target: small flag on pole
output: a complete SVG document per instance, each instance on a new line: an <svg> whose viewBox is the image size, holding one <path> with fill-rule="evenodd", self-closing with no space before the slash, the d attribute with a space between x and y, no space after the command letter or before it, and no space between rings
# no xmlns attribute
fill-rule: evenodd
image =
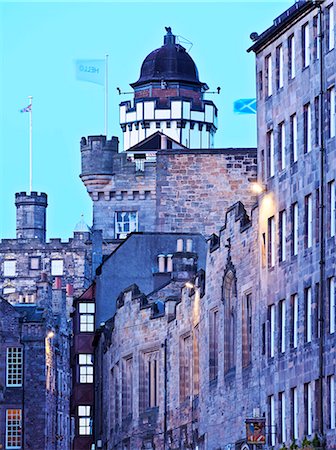
<svg viewBox="0 0 336 450"><path fill-rule="evenodd" d="M240 99L235 101L233 107L233 109L234 113L241 114L256 114L256 106L257 106L255 98L251 98L249 99Z"/></svg>
<svg viewBox="0 0 336 450"><path fill-rule="evenodd" d="M21 113L28 112L32 111L31 110L32 105L30 103L28 106L20 110Z"/></svg>
<svg viewBox="0 0 336 450"><path fill-rule="evenodd" d="M75 62L76 76L77 80L89 82L97 84L104 85L105 83L105 59L99 60L76 60Z"/></svg>

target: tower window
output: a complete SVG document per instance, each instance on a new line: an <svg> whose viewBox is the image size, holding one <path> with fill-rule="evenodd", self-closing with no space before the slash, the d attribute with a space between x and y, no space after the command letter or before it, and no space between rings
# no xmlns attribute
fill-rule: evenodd
<svg viewBox="0 0 336 450"><path fill-rule="evenodd" d="M8 277L15 277L16 273L16 260L5 260L3 264L3 276Z"/></svg>
<svg viewBox="0 0 336 450"><path fill-rule="evenodd" d="M138 231L138 217L137 212L133 211L127 211L121 212L115 212L115 235L117 239L125 239L129 233Z"/></svg>
<svg viewBox="0 0 336 450"><path fill-rule="evenodd" d="M62 276L63 274L64 269L63 266L63 260L56 259L51 261L51 275L54 276Z"/></svg>

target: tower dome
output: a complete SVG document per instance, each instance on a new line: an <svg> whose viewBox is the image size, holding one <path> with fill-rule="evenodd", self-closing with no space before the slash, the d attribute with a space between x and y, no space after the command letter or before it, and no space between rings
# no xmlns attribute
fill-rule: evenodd
<svg viewBox="0 0 336 450"><path fill-rule="evenodd" d="M170 27L166 27L167 33L164 37L164 45L150 53L145 59L142 65L139 80L130 85L134 88L151 82L160 81L178 81L192 84L197 86L201 86L204 84L199 81L198 71L195 63L184 47L176 43L176 36L172 34Z"/></svg>

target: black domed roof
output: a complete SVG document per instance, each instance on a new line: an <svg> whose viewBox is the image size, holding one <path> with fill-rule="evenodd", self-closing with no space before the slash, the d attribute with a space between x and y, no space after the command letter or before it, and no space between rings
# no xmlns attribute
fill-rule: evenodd
<svg viewBox="0 0 336 450"><path fill-rule="evenodd" d="M137 82L131 84L132 88L154 81L180 81L198 85L204 85L199 81L198 70L193 60L187 52L185 48L179 44L176 44L176 38L172 33L170 27L166 28L167 33L164 37L164 45L158 49L151 52L145 59L142 65L140 73L140 77Z"/></svg>

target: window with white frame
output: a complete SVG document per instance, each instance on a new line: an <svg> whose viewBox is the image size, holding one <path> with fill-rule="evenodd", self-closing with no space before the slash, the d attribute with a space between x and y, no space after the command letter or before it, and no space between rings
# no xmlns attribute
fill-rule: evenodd
<svg viewBox="0 0 336 450"><path fill-rule="evenodd" d="M78 408L78 431L79 435L90 435L92 434L91 425L90 406L84 405L79 405Z"/></svg>
<svg viewBox="0 0 336 450"><path fill-rule="evenodd" d="M273 56L269 55L265 58L265 63L266 83L266 96L268 97L272 95L272 57Z"/></svg>
<svg viewBox="0 0 336 450"><path fill-rule="evenodd" d="M279 396L280 406L280 429L281 433L280 440L281 444L286 442L286 401L285 392L280 392Z"/></svg>
<svg viewBox="0 0 336 450"><path fill-rule="evenodd" d="M304 150L305 154L310 152L312 148L311 135L312 131L311 110L310 103L307 103L304 107L303 112L304 132Z"/></svg>
<svg viewBox="0 0 336 450"><path fill-rule="evenodd" d="M6 412L6 449L21 449L22 445L22 441L21 424L22 413L21 409L7 409Z"/></svg>
<svg viewBox="0 0 336 450"><path fill-rule="evenodd" d="M273 177L275 173L275 163L274 144L274 137L273 130L272 130L267 133L267 147L268 167L268 175L269 177Z"/></svg>
<svg viewBox="0 0 336 450"><path fill-rule="evenodd" d="M23 353L21 347L8 347L7 350L6 376L6 387L18 387L22 386L23 364Z"/></svg>
<svg viewBox="0 0 336 450"><path fill-rule="evenodd" d="M80 302L79 304L80 332L93 332L94 330L94 322L95 304L91 302Z"/></svg>
<svg viewBox="0 0 336 450"><path fill-rule="evenodd" d="M328 280L328 290L329 310L329 333L331 334L335 332L335 311L336 313L335 304L335 277L330 277Z"/></svg>
<svg viewBox="0 0 336 450"><path fill-rule="evenodd" d="M330 230L330 237L335 236L336 228L336 185L334 180L329 183L329 210Z"/></svg>
<svg viewBox="0 0 336 450"><path fill-rule="evenodd" d="M306 24L302 26L302 62L303 68L305 68L309 66L310 62L310 49L309 28L309 23L306 23Z"/></svg>
<svg viewBox="0 0 336 450"><path fill-rule="evenodd" d="M298 405L298 394L297 387L293 387L291 391L292 395L292 403L291 407L292 417L292 438L294 439L298 439L298 416L299 412Z"/></svg>
<svg viewBox="0 0 336 450"><path fill-rule="evenodd" d="M335 377L336 376L332 375L328 377L329 393L329 425L330 429L335 429L336 427L336 414L335 393Z"/></svg>
<svg viewBox="0 0 336 450"><path fill-rule="evenodd" d="M268 263L269 267L274 267L275 265L275 237L276 239L275 232L275 220L274 216L273 216L268 219Z"/></svg>
<svg viewBox="0 0 336 450"><path fill-rule="evenodd" d="M304 384L305 410L305 432L307 435L311 435L313 431L313 411L312 390L312 383L309 382Z"/></svg>
<svg viewBox="0 0 336 450"><path fill-rule="evenodd" d="M296 114L293 114L290 119L291 131L291 142L292 162L296 162L298 159L298 153L297 138L298 134L297 125L297 118Z"/></svg>
<svg viewBox="0 0 336 450"><path fill-rule="evenodd" d="M286 231L287 223L286 210L284 210L280 212L279 222L280 228L280 261L285 261L286 259Z"/></svg>
<svg viewBox="0 0 336 450"><path fill-rule="evenodd" d="M279 148L280 170L284 170L286 167L286 160L285 131L285 123L283 122L279 124L279 131L278 135L279 141Z"/></svg>
<svg viewBox="0 0 336 450"><path fill-rule="evenodd" d="M275 400L274 395L270 395L272 396L269 396L269 407L270 427L270 444L271 446L275 446L276 427L275 418Z"/></svg>
<svg viewBox="0 0 336 450"><path fill-rule="evenodd" d="M275 306L274 304L269 306L269 312L270 332L270 341L269 339L270 346L269 351L269 355L271 358L274 357L275 351L275 331L276 327L275 320Z"/></svg>
<svg viewBox="0 0 336 450"><path fill-rule="evenodd" d="M82 383L93 383L93 363L92 359L93 355L91 354L79 354L78 358L79 370L79 382Z"/></svg>
<svg viewBox="0 0 336 450"><path fill-rule="evenodd" d="M327 20L327 47L328 51L332 50L334 47L335 42L334 31L334 7L332 3L327 9L326 22Z"/></svg>
<svg viewBox="0 0 336 450"><path fill-rule="evenodd" d="M115 213L115 234L116 238L121 239L126 238L128 234L138 231L138 213L134 211L121 211Z"/></svg>
<svg viewBox="0 0 336 450"><path fill-rule="evenodd" d="M327 95L328 107L328 120L329 138L333 138L335 135L335 87L333 86L328 89Z"/></svg>
<svg viewBox="0 0 336 450"><path fill-rule="evenodd" d="M64 267L63 260L61 259L54 259L52 260L51 261L51 275L54 276L62 276L64 271Z"/></svg>
<svg viewBox="0 0 336 450"><path fill-rule="evenodd" d="M292 297L292 339L293 347L297 349L298 341L298 296L299 295L295 294Z"/></svg>
<svg viewBox="0 0 336 450"><path fill-rule="evenodd" d="M298 252L298 232L299 228L298 217L298 203L294 203L292 206L292 254L297 256Z"/></svg>
<svg viewBox="0 0 336 450"><path fill-rule="evenodd" d="M307 343L311 342L312 338L312 292L311 287L305 289L305 335L306 341Z"/></svg>
<svg viewBox="0 0 336 450"><path fill-rule="evenodd" d="M305 221L306 241L306 247L308 248L312 247L313 241L313 214L312 199L312 195L310 194L305 197Z"/></svg>
<svg viewBox="0 0 336 450"><path fill-rule="evenodd" d="M288 69L289 79L291 79L295 78L296 73L296 69L295 64L296 63L295 56L295 43L294 34L288 38Z"/></svg>
<svg viewBox="0 0 336 450"><path fill-rule="evenodd" d="M3 275L6 277L15 277L16 275L16 260L5 260L3 263Z"/></svg>
<svg viewBox="0 0 336 450"><path fill-rule="evenodd" d="M276 77L277 83L277 89L281 89L283 86L283 66L284 68L283 61L283 46L281 45L279 45L276 50L276 71L277 79Z"/></svg>
<svg viewBox="0 0 336 450"><path fill-rule="evenodd" d="M280 352L284 354L286 347L286 303L285 299L284 299L279 302L279 317L280 325L279 329L280 333Z"/></svg>

